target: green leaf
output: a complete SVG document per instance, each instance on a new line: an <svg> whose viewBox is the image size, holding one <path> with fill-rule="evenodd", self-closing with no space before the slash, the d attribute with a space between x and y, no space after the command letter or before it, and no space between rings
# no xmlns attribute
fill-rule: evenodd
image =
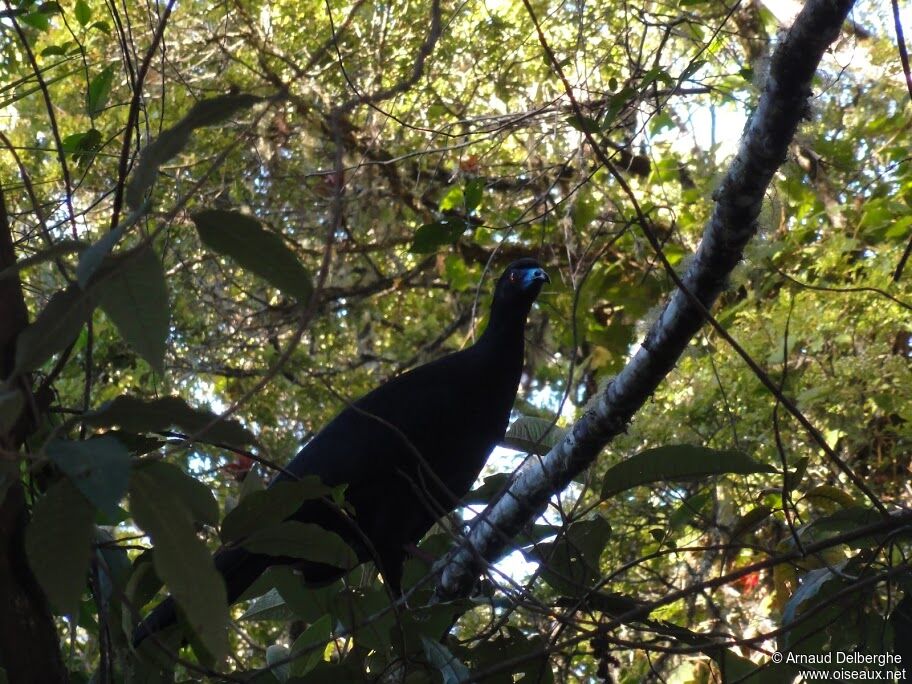
<svg viewBox="0 0 912 684"><path fill-rule="evenodd" d="M443 684L458 684L469 681L471 674L467 667L450 652L445 646L438 642L422 636L421 640L425 656L430 664L436 668L442 677Z"/></svg>
<svg viewBox="0 0 912 684"><path fill-rule="evenodd" d="M325 564L345 569L354 568L358 561L356 555L338 534L326 530L318 525L293 521L285 521L253 533L242 542L242 546L251 552L277 556L287 556Z"/></svg>
<svg viewBox="0 0 912 684"><path fill-rule="evenodd" d="M18 389L13 389L6 391L0 391L0 435L5 434L14 426L20 415L25 402L23 395Z"/></svg>
<svg viewBox="0 0 912 684"><path fill-rule="evenodd" d="M589 117L585 116L571 115L566 120L570 126L579 131L586 133L595 134L600 132L600 127L597 121Z"/></svg>
<svg viewBox="0 0 912 684"><path fill-rule="evenodd" d="M128 488L130 469L130 453L115 437L103 436L85 441L72 441L57 439L49 443L46 450L48 458L63 471L94 506L111 517L117 517L120 501Z"/></svg>
<svg viewBox="0 0 912 684"><path fill-rule="evenodd" d="M219 516L219 510L218 503L210 488L185 472L180 468L172 464L161 461L150 461L143 464L142 468L160 482L165 484L183 503L191 518L195 522L203 523L214 527L218 524Z"/></svg>
<svg viewBox="0 0 912 684"><path fill-rule="evenodd" d="M40 31L47 31L50 27L50 22L48 14L43 12L39 9L19 17L19 21Z"/></svg>
<svg viewBox="0 0 912 684"><path fill-rule="evenodd" d="M730 473L744 474L759 473L772 473L776 470L768 465L757 462L740 451L717 450L689 445L674 445L645 450L614 466L607 471L603 479L602 498L609 498L618 493L637 486L662 481L674 481Z"/></svg>
<svg viewBox="0 0 912 684"><path fill-rule="evenodd" d="M332 615L353 635L355 642L369 648L384 652L391 644L391 630L395 629L397 618L395 612L389 609L389 598L386 591L379 589L360 589L350 588L336 594L332 600Z"/></svg>
<svg viewBox="0 0 912 684"><path fill-rule="evenodd" d="M104 109L107 104L113 83L115 71L113 64L106 67L90 81L87 94L86 103L86 108L87 112L90 117L95 117Z"/></svg>
<svg viewBox="0 0 912 684"><path fill-rule="evenodd" d="M542 564L541 571L542 579L557 590L568 596L584 596L600 576L599 565L599 558L611 535L611 527L604 518L597 516L591 519L578 521L570 525L563 534L554 542L539 543L531 553Z"/></svg>
<svg viewBox="0 0 912 684"><path fill-rule="evenodd" d="M17 338L14 374L26 373L37 369L53 355L67 347L76 337L90 316L96 304L89 293L76 286L70 286L55 293L33 323L25 328Z"/></svg>
<svg viewBox="0 0 912 684"><path fill-rule="evenodd" d="M714 649L705 651L717 664L719 668L722 682L736 682L746 684L778 684L793 681L796 674L793 667L784 663L775 664L770 661L764 664L756 664L728 649L722 650Z"/></svg>
<svg viewBox="0 0 912 684"><path fill-rule="evenodd" d="M806 573L802 579L798 588L792 595L782 612L781 625L786 626L790 625L808 602L813 602L825 587L830 584L843 585L844 579L838 572L845 567L849 560L845 560L834 564L830 567L819 568Z"/></svg>
<svg viewBox="0 0 912 684"><path fill-rule="evenodd" d="M66 50L63 46L57 45L53 45L45 48L41 50L40 55L43 57L60 56L66 54Z"/></svg>
<svg viewBox="0 0 912 684"><path fill-rule="evenodd" d="M81 26L85 27L91 20L93 12L91 8L85 0L77 0L74 10L74 15Z"/></svg>
<svg viewBox="0 0 912 684"><path fill-rule="evenodd" d="M476 504L480 503L485 504L489 503L493 497L500 493L511 479L511 474L507 473L498 473L484 478L482 485L469 492L462 500L465 504Z"/></svg>
<svg viewBox="0 0 912 684"><path fill-rule="evenodd" d="M78 252L86 248L88 243L78 240L62 240L47 248L31 255L25 258L19 259L12 265L0 271L0 280L14 277L23 270L29 267L43 263L69 253Z"/></svg>
<svg viewBox="0 0 912 684"><path fill-rule="evenodd" d="M669 525L674 530L678 530L689 524L700 515L703 508L710 499L712 492L711 488L697 493L684 500L681 504L672 514L669 518Z"/></svg>
<svg viewBox="0 0 912 684"><path fill-rule="evenodd" d="M266 651L266 660L271 672L279 682L287 682L291 673L291 664L288 662L284 662L290 655L290 650L285 646L278 644L271 644Z"/></svg>
<svg viewBox="0 0 912 684"><path fill-rule="evenodd" d="M65 152L72 154L72 158L80 168L86 168L101 147L102 141L102 134L97 128L92 128L83 133L79 133L68 136L62 140L63 147Z"/></svg>
<svg viewBox="0 0 912 684"><path fill-rule="evenodd" d="M455 243L471 224L459 218L447 217L434 222L420 226L415 233L410 251L414 253L434 253L440 246Z"/></svg>
<svg viewBox="0 0 912 684"><path fill-rule="evenodd" d="M95 528L94 532L95 552L96 557L103 561L98 567L100 583L104 602L108 602L113 599L119 601L121 592L125 590L132 572L132 568L125 548L117 544L114 536L106 530Z"/></svg>
<svg viewBox="0 0 912 684"><path fill-rule="evenodd" d="M29 564L51 603L61 614L73 615L77 613L82 592L86 585L86 577L90 560L94 526L93 522L94 512L90 504L67 478L63 478L51 486L34 507L31 521L27 529L25 543Z"/></svg>
<svg viewBox="0 0 912 684"><path fill-rule="evenodd" d="M331 638L333 622L330 614L324 614L307 628L295 641L290 652L296 657L291 664L291 676L302 676L308 673L322 661L324 648Z"/></svg>
<svg viewBox="0 0 912 684"><path fill-rule="evenodd" d="M157 139L145 147L136 166L127 187L126 198L129 207L136 209L142 204L144 195L154 183L160 166L181 152L189 142L191 134L195 129L220 123L236 113L264 100L262 97L242 93L221 96L197 102L185 116L174 126L162 132Z"/></svg>
<svg viewBox="0 0 912 684"><path fill-rule="evenodd" d="M733 543L741 538L745 534L755 529L772 514L773 510L770 506L762 505L754 508L739 518L732 527L730 542Z"/></svg>
<svg viewBox="0 0 912 684"><path fill-rule="evenodd" d="M239 620L266 620L289 621L294 619L294 613L277 589L273 588L263 595L253 600L251 604L244 613L240 616Z"/></svg>
<svg viewBox="0 0 912 684"><path fill-rule="evenodd" d="M226 543L238 540L256 531L279 523L285 520L301 507L305 500L317 498L329 494L331 489L321 484L318 477L310 476L296 482L278 482L268 489L252 492L243 498L238 504L224 519L221 529L221 540Z"/></svg>
<svg viewBox="0 0 912 684"><path fill-rule="evenodd" d="M201 240L209 248L232 259L244 268L261 277L278 289L304 303L308 302L312 294L312 285L309 273L279 236L263 229L258 221L252 217L237 212L218 210L208 210L195 213L191 217L195 224Z"/></svg>
<svg viewBox="0 0 912 684"><path fill-rule="evenodd" d="M465 204L463 188L457 185L455 185L450 188L441 200L438 207L441 212L445 212L456 209L461 209Z"/></svg>
<svg viewBox="0 0 912 684"><path fill-rule="evenodd" d="M564 438L567 430L553 425L551 420L528 416L521 416L512 423L501 442L502 446L538 455L543 455L547 453Z"/></svg>
<svg viewBox="0 0 912 684"><path fill-rule="evenodd" d="M164 357L167 337L169 332L170 310L164 272L157 254L150 246L136 254L117 258L117 265L110 276L102 278L94 288L98 294L99 305L115 325L123 338L160 375L164 375Z"/></svg>
<svg viewBox="0 0 912 684"><path fill-rule="evenodd" d="M123 395L105 404L97 410L84 415L82 419L86 424L99 427L119 426L126 431L135 433L156 432L175 426L189 434L196 434L216 418L216 414L206 410L191 408L181 397L165 397L146 401L137 397ZM256 443L255 437L235 419L226 419L219 422L206 430L203 438L216 442L222 442L235 446L240 446Z"/></svg>
<svg viewBox="0 0 912 684"><path fill-rule="evenodd" d="M84 289L88 287L91 276L97 271L114 246L119 240L128 226L124 223L110 231L83 251L77 265L76 274L78 284ZM79 134L80 139L88 134Z"/></svg>
<svg viewBox="0 0 912 684"><path fill-rule="evenodd" d="M468 212L473 212L480 204L483 198L484 184L483 180L475 178L467 181L463 193L465 208Z"/></svg>
<svg viewBox="0 0 912 684"><path fill-rule="evenodd" d="M217 662L228 652L227 626L229 617L225 584L203 542L197 537L191 512L178 491L174 489L172 479L168 476L161 477L162 470L157 468L139 467L134 469L130 485L130 507L135 521L150 537L154 544L154 564L156 573L165 583L181 609L186 621L203 646Z"/></svg>

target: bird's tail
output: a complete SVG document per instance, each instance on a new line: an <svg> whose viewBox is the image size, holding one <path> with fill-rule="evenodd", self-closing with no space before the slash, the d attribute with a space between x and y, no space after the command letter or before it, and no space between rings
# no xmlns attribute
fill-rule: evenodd
<svg viewBox="0 0 912 684"><path fill-rule="evenodd" d="M233 604L264 571L271 563L275 563L276 559L266 556L249 552L240 547L221 548L214 556L215 566L225 581L228 605ZM133 647L137 647L150 635L171 626L177 622L176 603L170 595L158 605L135 629L132 636Z"/></svg>

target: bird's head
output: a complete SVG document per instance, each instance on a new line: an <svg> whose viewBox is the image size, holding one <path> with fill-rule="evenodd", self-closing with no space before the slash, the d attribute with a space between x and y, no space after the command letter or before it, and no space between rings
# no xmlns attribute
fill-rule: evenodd
<svg viewBox="0 0 912 684"><path fill-rule="evenodd" d="M527 311L538 295L544 283L550 283L550 278L535 259L525 258L516 261L509 265L499 279L495 289L494 299L496 303L501 303L511 306L524 305Z"/></svg>

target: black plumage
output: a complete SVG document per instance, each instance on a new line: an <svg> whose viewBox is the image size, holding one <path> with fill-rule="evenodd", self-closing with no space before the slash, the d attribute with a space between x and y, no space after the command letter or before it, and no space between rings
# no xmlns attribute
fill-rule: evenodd
<svg viewBox="0 0 912 684"><path fill-rule="evenodd" d="M318 524L341 535L354 550L360 562L375 561L387 584L398 594L406 548L417 543L438 519L454 509L475 481L493 447L504 437L523 367L525 320L547 276L534 259L522 259L511 264L497 281L487 328L472 346L416 368L385 383L347 407L321 431L286 465L286 471L297 477L316 475L328 486L346 484L345 497L354 512L353 520L320 500L307 501L290 519ZM239 546L225 546L215 554L215 565L226 581L228 601L232 604L271 565L294 562L307 582L317 584L338 578L343 571L326 565L248 552ZM134 631L134 645L176 620L173 598L167 598ZM284 472L269 485L291 479Z"/></svg>

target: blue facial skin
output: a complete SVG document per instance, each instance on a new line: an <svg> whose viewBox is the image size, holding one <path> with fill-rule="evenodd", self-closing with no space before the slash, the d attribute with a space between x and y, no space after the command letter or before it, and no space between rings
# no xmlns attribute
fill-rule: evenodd
<svg viewBox="0 0 912 684"><path fill-rule="evenodd" d="M523 271L523 288L527 289L531 287L535 284L545 282L550 283L550 278L544 270L540 268L534 268Z"/></svg>

